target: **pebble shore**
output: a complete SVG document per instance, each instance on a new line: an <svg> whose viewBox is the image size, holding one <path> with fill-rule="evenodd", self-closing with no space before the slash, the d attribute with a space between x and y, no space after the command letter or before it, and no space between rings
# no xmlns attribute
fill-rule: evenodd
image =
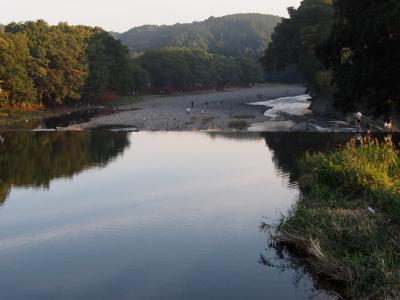
<svg viewBox="0 0 400 300"><path fill-rule="evenodd" d="M266 110L266 106L248 105L251 103L270 100L282 97L295 96L304 94L306 91L305 87L298 85L264 85L251 88L235 89L234 90L205 92L193 94L185 94L169 96L145 96L140 102L120 108L130 110L123 112L96 118L87 123L77 125L73 126L78 129L93 129L105 127L128 127L135 128L142 131L181 131L204 130L218 130L225 131L236 130L236 125L245 124L250 125L256 123L261 123L269 120L264 114ZM191 112L186 111L189 107ZM261 100L258 95L262 95Z"/></svg>

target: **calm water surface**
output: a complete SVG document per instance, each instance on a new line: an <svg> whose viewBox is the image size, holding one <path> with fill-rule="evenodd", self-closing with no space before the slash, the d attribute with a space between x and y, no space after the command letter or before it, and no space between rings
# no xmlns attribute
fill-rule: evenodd
<svg viewBox="0 0 400 300"><path fill-rule="evenodd" d="M275 251L268 248L267 236L257 228L262 221L275 222L290 209L298 195L295 159L307 150L330 148L349 137L341 136L282 134L137 133L115 133L99 131L74 133L19 133L15 132L1 133L0 154L0 293L0 299L271 299L326 299L325 294L315 290L308 276L299 277L295 271L264 266L259 262L261 254L274 263L280 262Z"/></svg>

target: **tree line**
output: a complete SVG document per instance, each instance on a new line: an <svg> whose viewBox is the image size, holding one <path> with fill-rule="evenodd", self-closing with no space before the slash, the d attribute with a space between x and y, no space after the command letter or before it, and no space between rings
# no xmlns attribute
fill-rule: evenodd
<svg viewBox="0 0 400 300"><path fill-rule="evenodd" d="M264 80L263 68L255 59L247 57L233 57L211 54L205 50L177 48L169 48L149 50L139 57L133 57L126 46L102 29L83 26L71 26L63 22L53 27L40 20L35 22L12 23L0 28L0 107L14 107L23 106L42 107L79 101L94 101L109 91L121 95L127 95L150 86L154 89L169 90L188 90L210 88L223 88L230 85L247 85Z"/></svg>
<svg viewBox="0 0 400 300"><path fill-rule="evenodd" d="M149 83L156 88L174 90L189 90L211 88L222 89L227 86L247 86L257 82L263 81L264 75L260 64L253 59L244 57L239 58L229 57L213 54L204 50L200 50L179 48L164 48L166 49L150 50L146 51L143 55L134 60L142 69L146 71L149 77Z"/></svg>
<svg viewBox="0 0 400 300"><path fill-rule="evenodd" d="M263 58L263 63L268 71L283 69L289 66L296 65L298 69L306 79L312 92L319 96L326 97L339 109L343 111L353 111L360 108L368 110L377 116L390 114L394 110L399 109L400 99L400 45L400 2L396 0L375 1L371 0L350 1L342 0L303 0L298 9L289 8L290 18L284 19L276 28L272 36L272 41Z"/></svg>

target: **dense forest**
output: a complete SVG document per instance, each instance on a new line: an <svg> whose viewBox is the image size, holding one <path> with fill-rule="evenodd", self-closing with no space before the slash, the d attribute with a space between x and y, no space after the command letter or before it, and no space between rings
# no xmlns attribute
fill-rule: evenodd
<svg viewBox="0 0 400 300"><path fill-rule="evenodd" d="M119 39L135 54L140 54L149 49L172 48L178 48L201 49L216 54L235 57L242 56L250 56L258 59L268 45L271 39L271 35L275 27L282 19L276 16L259 14L239 14L216 18L212 17L204 21L187 24L178 24L170 26L165 25L163 26L147 25L140 27L133 28L125 33L120 34L114 33L114 36Z"/></svg>
<svg viewBox="0 0 400 300"><path fill-rule="evenodd" d="M353 111L357 109L368 111L376 116L387 115L399 109L400 99L400 31L400 2L396 0L381 1L363 0L359 1L331 0L303 0L299 9L289 8L290 18L283 20L276 28L272 36L272 41L263 58L263 65L270 71L282 69L295 65L306 79L311 90L315 95L324 97L332 101L337 108L343 111Z"/></svg>
<svg viewBox="0 0 400 300"><path fill-rule="evenodd" d="M264 80L264 74L257 54L267 46L273 26L280 18L258 15L238 15L205 22L225 36L225 40L219 42L220 48L213 53L197 45L196 38L189 35L183 44L171 44L172 47L163 48L163 44L153 45L154 49L148 49L140 55L133 55L128 48L103 29L84 26L70 26L64 22L52 27L42 20L34 22L13 23L0 27L0 108L10 108L39 109L57 104L72 103L81 100L87 102L100 100L105 94L130 95L140 90L149 88L153 91L175 91L213 88L222 89L227 86L247 86ZM237 56L228 56L217 53L228 52L237 48ZM242 24L235 27L239 31L228 33L228 28L234 24ZM254 33L245 32L249 29L243 24L248 24ZM137 37L139 42L144 42L145 37ZM186 47L191 40L194 48ZM239 55L240 51L247 55ZM231 21L223 23L225 19Z"/></svg>

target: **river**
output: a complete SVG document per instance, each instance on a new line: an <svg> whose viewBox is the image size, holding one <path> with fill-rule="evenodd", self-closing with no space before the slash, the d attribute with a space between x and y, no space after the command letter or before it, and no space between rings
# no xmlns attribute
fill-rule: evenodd
<svg viewBox="0 0 400 300"><path fill-rule="evenodd" d="M91 131L87 132L1 132L0 150L0 290L1 299L282 299L325 299L330 297L326 292L316 289L309 275L295 268L279 268L282 259L275 250L268 247L268 236L259 230L260 222L276 223L282 214L287 214L298 197L296 159L307 151L331 149L349 139L349 135L281 133L168 133ZM260 256L267 259L274 267L261 264Z"/></svg>

